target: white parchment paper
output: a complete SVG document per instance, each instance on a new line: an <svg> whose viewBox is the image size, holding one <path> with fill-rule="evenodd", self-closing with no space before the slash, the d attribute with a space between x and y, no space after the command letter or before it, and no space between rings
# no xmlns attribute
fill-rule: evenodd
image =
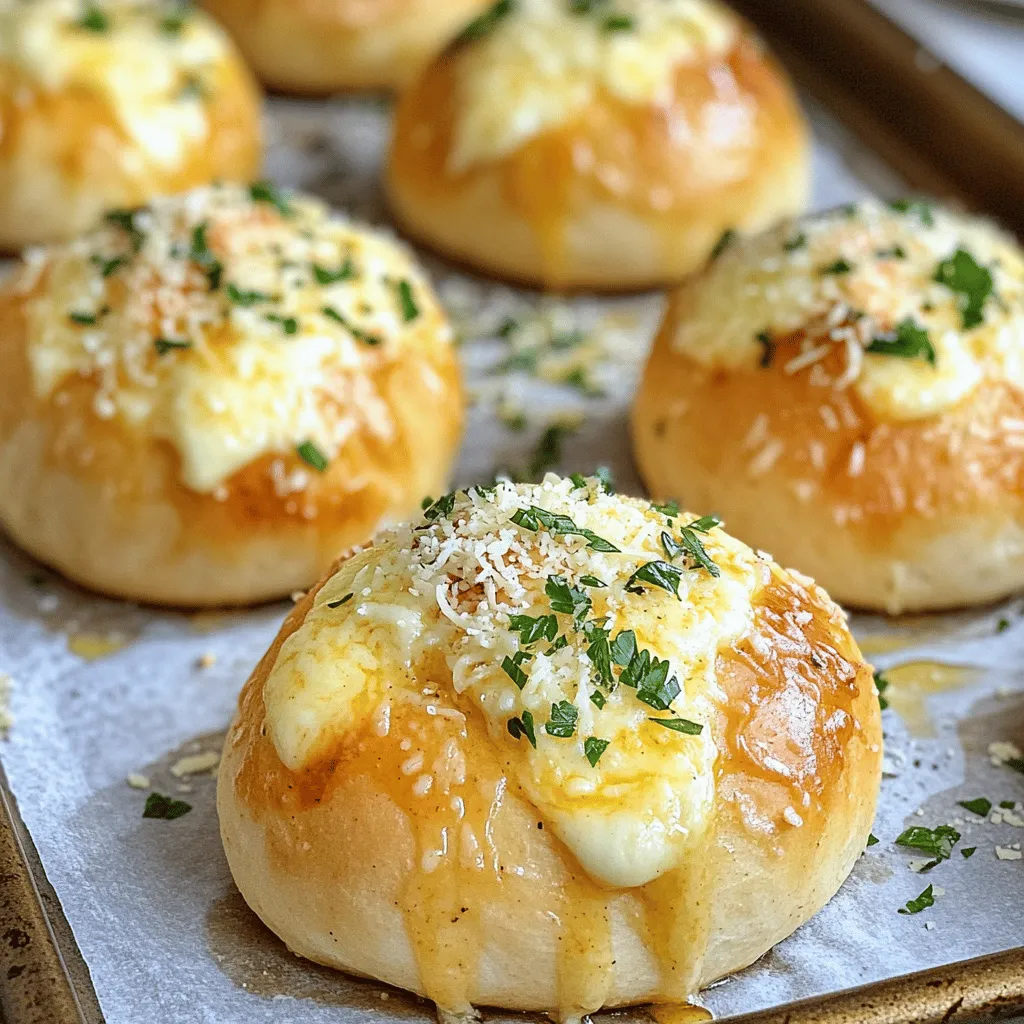
<svg viewBox="0 0 1024 1024"><path fill-rule="evenodd" d="M181 758L217 749L245 678L275 632L286 608L279 605L242 613L192 616L127 606L78 592L7 545L0 547L0 670L13 676L13 728L0 753L16 801L89 968L109 1024L212 1022L339 1022L431 1020L431 1007L397 992L316 967L292 956L249 912L232 885L218 838L212 774L175 777ZM752 967L703 994L716 1016L724 1017L1024 944L1024 860L999 860L995 845L1008 849L1024 840L1024 827L986 822L955 804L979 796L1024 804L1024 776L990 762L992 741L1024 742L1024 621L1017 603L1002 608L891 625L864 617L854 627L877 650L880 667L924 659L976 667L964 685L918 700L911 731L894 711L886 711L887 771L875 833L881 841L865 853L840 893L823 912ZM622 491L639 493L626 435L627 406L661 308L661 297L558 303L456 274L428 256L438 287L465 339L461 352L474 396L457 483L469 484L530 462L538 438L553 423L563 424L556 467L567 472L610 465ZM387 222L377 177L387 132L387 108L371 100L317 103L274 100L269 111L272 148L269 173L284 183L304 187L372 222ZM600 397L521 374L495 376L492 368L510 353L493 331L508 314L593 333L602 354L593 371ZM895 194L901 185L818 110L811 109L817 140L815 206L828 207L875 192ZM969 861L957 853L924 878L907 867L912 858L891 843L908 824L955 823L977 852ZM141 818L146 791L125 784L129 774L146 775L151 787L193 803L192 813L172 822ZM912 917L896 913L930 881L944 892L930 910Z"/></svg>

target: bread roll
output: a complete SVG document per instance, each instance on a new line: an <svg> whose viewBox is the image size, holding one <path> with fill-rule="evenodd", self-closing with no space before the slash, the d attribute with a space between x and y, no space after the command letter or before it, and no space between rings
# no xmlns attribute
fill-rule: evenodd
<svg viewBox="0 0 1024 1024"><path fill-rule="evenodd" d="M323 95L346 90L400 88L409 82L438 51L468 22L488 5L486 0L346 0L203 0L203 5L228 28L261 80L271 88L304 94Z"/></svg>
<svg viewBox="0 0 1024 1024"><path fill-rule="evenodd" d="M218 179L247 181L257 175L262 157L259 91L226 36L205 16L191 11L185 3L146 0L0 0L0 249L15 250L29 244L68 239L95 225L104 209L139 205L156 195L177 192Z"/></svg>
<svg viewBox="0 0 1024 1024"><path fill-rule="evenodd" d="M757 230L803 209L808 185L808 139L802 115L784 74L739 18L713 0L619 0L613 10L596 3L580 9L561 0L522 0L514 5L499 1L477 27L442 55L402 97L397 112L387 180L393 212L411 236L484 272L519 282L561 289L629 290L673 282L700 266L726 230Z"/></svg>
<svg viewBox="0 0 1024 1024"><path fill-rule="evenodd" d="M318 203L260 184L205 188L131 211L112 211L102 227L66 245L29 252L20 273L0 294L0 522L25 549L84 585L115 595L185 606L245 603L277 597L312 584L343 548L367 540L382 523L413 514L424 494L445 486L463 415L460 379L446 320L422 272L390 237L355 226Z"/></svg>
<svg viewBox="0 0 1024 1024"><path fill-rule="evenodd" d="M296 954L416 992L453 1014L481 1005L548 1012L560 1020L630 1002L681 1000L715 979L749 964L818 910L837 890L867 841L880 779L880 709L873 681L839 610L819 588L737 542L711 521L604 492L597 479L548 477L541 485L499 485L440 498L420 521L383 532L370 546L339 562L293 611L244 689L217 777L222 838L234 878L248 903Z"/></svg>
<svg viewBox="0 0 1024 1024"><path fill-rule="evenodd" d="M793 223L733 246L673 296L635 401L632 434L637 462L652 494L677 496L720 513L739 537L819 580L840 603L892 612L945 608L994 600L1024 587L1024 259L1018 245L987 223L914 201L890 205L872 201Z"/></svg>

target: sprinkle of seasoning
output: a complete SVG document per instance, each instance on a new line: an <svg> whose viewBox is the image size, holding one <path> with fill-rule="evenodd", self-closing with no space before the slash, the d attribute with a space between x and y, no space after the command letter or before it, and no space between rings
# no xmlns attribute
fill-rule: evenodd
<svg viewBox="0 0 1024 1024"><path fill-rule="evenodd" d="M299 457L308 465L318 472L325 472L329 465L329 461L325 454L321 451L313 441L307 440L297 446L296 451Z"/></svg>
<svg viewBox="0 0 1024 1024"><path fill-rule="evenodd" d="M592 550L607 553L617 553L621 550L589 529L579 527L570 517L552 513L542 508L530 505L525 509L518 509L511 518L512 522L530 532L537 532L542 528L554 535L571 536L580 536L586 539L588 548Z"/></svg>
<svg viewBox="0 0 1024 1024"><path fill-rule="evenodd" d="M356 272L354 264L348 256L343 263L336 269L326 268L317 264L312 264L312 271L316 283L322 286L329 286L339 282L346 281L356 277Z"/></svg>
<svg viewBox="0 0 1024 1024"><path fill-rule="evenodd" d="M536 739L533 714L528 710L524 710L521 717L512 718L507 723L507 730L513 738L518 739L525 736L532 746L536 749L537 744Z"/></svg>
<svg viewBox="0 0 1024 1024"><path fill-rule="evenodd" d="M710 256L711 261L717 260L735 240L737 236L735 229L730 228L725 230L711 251Z"/></svg>
<svg viewBox="0 0 1024 1024"><path fill-rule="evenodd" d="M776 349L776 344L770 332L765 330L758 333L755 337L762 348L759 364L761 368L769 368L773 365Z"/></svg>
<svg viewBox="0 0 1024 1024"><path fill-rule="evenodd" d="M939 283L944 285L956 294L962 318L962 325L965 330L976 327L984 321L984 303L993 294L994 283L992 275L988 268L978 263L970 253L963 249L958 249L951 257L939 263L934 278Z"/></svg>
<svg viewBox="0 0 1024 1024"><path fill-rule="evenodd" d="M204 220L194 228L191 234L188 257L206 274L211 292L219 288L223 271L223 266L209 248L207 239L208 223Z"/></svg>
<svg viewBox="0 0 1024 1024"><path fill-rule="evenodd" d="M703 730L703 725L683 718L664 719L651 717L648 720L657 724L667 729L687 735L700 735Z"/></svg>
<svg viewBox="0 0 1024 1024"><path fill-rule="evenodd" d="M877 337L867 346L866 352L902 358L922 358L932 366L936 365L936 354L926 329L919 326L911 317L906 317L897 327L895 332Z"/></svg>
<svg viewBox="0 0 1024 1024"><path fill-rule="evenodd" d="M178 339L159 337L154 340L154 347L157 355L162 356L174 350L187 350L193 347L192 341L187 339Z"/></svg>
<svg viewBox="0 0 1024 1024"><path fill-rule="evenodd" d="M109 309L106 307L96 313L89 313L73 311L69 315L69 320L73 323L80 326L95 326L99 320Z"/></svg>
<svg viewBox="0 0 1024 1024"><path fill-rule="evenodd" d="M550 717L545 726L545 730L548 734L558 738L570 738L575 734L578 716L578 710L574 704L565 700L556 703L552 703Z"/></svg>
<svg viewBox="0 0 1024 1024"><path fill-rule="evenodd" d="M407 279L398 280L396 287L403 320L405 323L409 323L417 319L420 315L420 310L415 300L412 285Z"/></svg>
<svg viewBox="0 0 1024 1024"><path fill-rule="evenodd" d="M821 268L819 272L823 275L844 275L849 273L854 269L853 265L843 258L841 258L830 264Z"/></svg>
<svg viewBox="0 0 1024 1024"><path fill-rule="evenodd" d="M251 184L249 190L249 195L253 202L266 204L274 207L281 216L288 217L293 213L285 192L269 181L259 181Z"/></svg>
<svg viewBox="0 0 1024 1024"><path fill-rule="evenodd" d="M991 801L983 797L973 799L964 801L958 801L959 806L983 818L987 817L993 806Z"/></svg>
<svg viewBox="0 0 1024 1024"><path fill-rule="evenodd" d="M934 227L934 218L931 205L921 199L901 199L889 202L889 207L897 212L909 215L916 215L924 227Z"/></svg>
<svg viewBox="0 0 1024 1024"><path fill-rule="evenodd" d="M228 283L226 290L228 300L233 304L246 307L261 303L272 301L273 297L265 293L253 290L245 290L238 288L234 283Z"/></svg>
<svg viewBox="0 0 1024 1024"><path fill-rule="evenodd" d="M520 651L515 653L512 657L505 656L501 664L502 669L512 680L521 691L528 681L528 677L521 667L524 661L532 657L528 652Z"/></svg>
<svg viewBox="0 0 1024 1024"><path fill-rule="evenodd" d="M172 820L182 817L190 811L193 807L189 803L153 791L147 798L142 816L142 818Z"/></svg>
<svg viewBox="0 0 1024 1024"><path fill-rule="evenodd" d="M90 262L99 268L102 277L107 278L114 274L122 267L127 265L130 261L129 257L125 255L115 257L111 259L107 259L97 254L93 254L90 258Z"/></svg>
<svg viewBox="0 0 1024 1024"><path fill-rule="evenodd" d="M635 21L631 16L624 14L613 14L606 17L602 23L602 31L606 33L614 33L633 30L635 26Z"/></svg>
<svg viewBox="0 0 1024 1024"><path fill-rule="evenodd" d="M874 672L874 681L878 692L880 708L883 711L889 708L890 704L887 698L883 696L890 684L888 680L881 671Z"/></svg>
<svg viewBox="0 0 1024 1024"><path fill-rule="evenodd" d="M596 767L606 749L610 745L610 741L594 737L588 737L584 743L584 749L585 755L592 767Z"/></svg>
<svg viewBox="0 0 1024 1024"><path fill-rule="evenodd" d="M910 915L916 914L934 905L933 885L929 884L924 891L915 898L908 901L904 908L899 908L898 913Z"/></svg>
<svg viewBox="0 0 1024 1024"><path fill-rule="evenodd" d="M515 0L498 0L491 7L469 23L462 31L456 40L460 43L465 43L477 40L487 35L505 18L515 10Z"/></svg>
<svg viewBox="0 0 1024 1024"><path fill-rule="evenodd" d="M87 3L82 17L76 25L83 30L99 34L106 33L110 27L110 21L108 16L101 8L94 4Z"/></svg>
<svg viewBox="0 0 1024 1024"><path fill-rule="evenodd" d="M264 316L265 320L280 326L285 335L292 336L298 332L299 326L298 321L295 317L289 316L285 316L278 314L271 313Z"/></svg>
<svg viewBox="0 0 1024 1024"><path fill-rule="evenodd" d="M340 607L351 601L354 595L351 591L338 600L327 602L327 607L330 609L335 609Z"/></svg>
<svg viewBox="0 0 1024 1024"><path fill-rule="evenodd" d="M374 347L381 344L381 339L364 331L353 324L333 307L325 306L320 310L324 316L340 324L358 341L369 346Z"/></svg>

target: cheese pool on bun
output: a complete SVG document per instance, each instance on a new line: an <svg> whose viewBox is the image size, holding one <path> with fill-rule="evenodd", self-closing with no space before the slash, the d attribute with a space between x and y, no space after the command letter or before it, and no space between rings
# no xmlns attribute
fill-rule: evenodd
<svg viewBox="0 0 1024 1024"><path fill-rule="evenodd" d="M675 280L700 267L726 231L756 231L803 209L808 185L808 138L801 112L784 74L739 17L714 0L619 0L614 4L548 0L499 0L441 55L399 101L386 181L394 213L409 234L451 257L496 276L554 289L636 290Z"/></svg>
<svg viewBox="0 0 1024 1024"><path fill-rule="evenodd" d="M270 87L296 93L324 95L346 90L399 88L407 84L463 26L488 5L488 0L259 0L202 0L203 6L228 28L261 80Z"/></svg>
<svg viewBox="0 0 1024 1024"><path fill-rule="evenodd" d="M205 16L173 0L0 0L0 249L16 250L27 244L68 239L93 226L106 208L139 205L155 195L177 192L218 179L247 181L258 173L262 157L259 91L227 37Z"/></svg>
<svg viewBox="0 0 1024 1024"><path fill-rule="evenodd" d="M549 477L541 485L499 485L440 497L419 521L385 531L371 545L337 564L294 610L243 691L218 774L218 808L224 845L234 878L250 906L298 955L425 995L448 1013L465 1014L478 1005L545 1011L564 1021L607 1006L682 999L717 978L748 965L818 910L835 893L868 840L880 780L880 709L873 681L839 610L822 590L730 537L715 520L607 493L596 479Z"/></svg>
<svg viewBox="0 0 1024 1024"><path fill-rule="evenodd" d="M167 604L214 605L280 597L314 582L341 550L369 539L380 525L415 513L424 494L444 487L459 437L463 399L449 326L425 278L405 249L386 236L354 225L317 202L261 184L205 188L135 209L108 212L102 227L66 245L29 252L19 273L0 295L0 523L25 549L82 584L116 595Z"/></svg>
<svg viewBox="0 0 1024 1024"><path fill-rule="evenodd" d="M637 462L652 494L679 496L700 507L715 508L742 539L813 576L840 602L892 612L945 608L993 600L1024 588L1024 256L1016 243L989 224L917 201L869 202L798 221L735 244L673 296L632 410Z"/></svg>

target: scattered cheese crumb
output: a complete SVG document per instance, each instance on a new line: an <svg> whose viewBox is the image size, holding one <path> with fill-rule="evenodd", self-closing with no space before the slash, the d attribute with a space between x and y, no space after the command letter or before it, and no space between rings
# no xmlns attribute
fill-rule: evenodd
<svg viewBox="0 0 1024 1024"><path fill-rule="evenodd" d="M147 790L151 788L151 782L149 777L143 774L137 773L130 773L126 778L126 782L129 787L140 790Z"/></svg>
<svg viewBox="0 0 1024 1024"><path fill-rule="evenodd" d="M1005 847L995 846L996 857L1000 860L1009 861L1022 859L1022 851Z"/></svg>
<svg viewBox="0 0 1024 1024"><path fill-rule="evenodd" d="M1004 741L997 741L989 744L988 751L990 757L991 763L996 766L1000 766L1011 760L1022 758L1021 750L1012 742Z"/></svg>
<svg viewBox="0 0 1024 1024"><path fill-rule="evenodd" d="M219 764L220 756L217 752L210 751L208 752L182 757L170 769L172 775L178 778L210 771Z"/></svg>
<svg viewBox="0 0 1024 1024"><path fill-rule="evenodd" d="M211 667L216 663L217 657L213 652L205 652L196 660L196 667L200 669L207 669Z"/></svg>

